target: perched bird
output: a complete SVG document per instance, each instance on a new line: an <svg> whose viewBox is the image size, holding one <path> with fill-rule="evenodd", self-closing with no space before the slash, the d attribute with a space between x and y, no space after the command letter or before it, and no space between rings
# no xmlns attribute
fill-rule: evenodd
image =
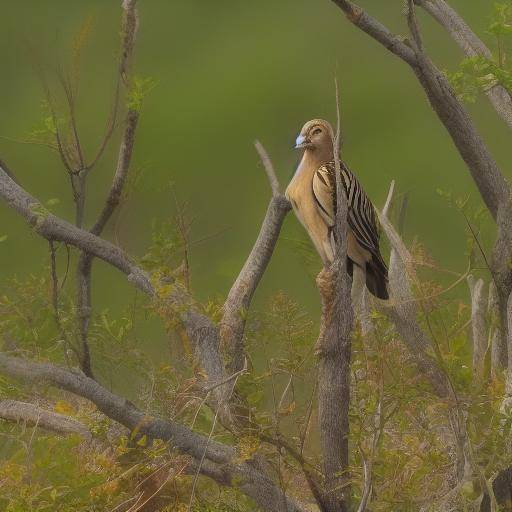
<svg viewBox="0 0 512 512"><path fill-rule="evenodd" d="M332 127L326 120L314 119L305 124L296 140L296 148L304 151L303 156L292 179L287 188L286 195L298 218L305 228L325 265L332 263L334 256L334 228L336 205L336 185ZM387 268L379 251L379 241L380 235L374 208L354 174L340 161L342 181L348 201L348 271L352 276L354 264L361 268L365 275L366 286L373 295L381 299L388 299L387 276Z"/></svg>

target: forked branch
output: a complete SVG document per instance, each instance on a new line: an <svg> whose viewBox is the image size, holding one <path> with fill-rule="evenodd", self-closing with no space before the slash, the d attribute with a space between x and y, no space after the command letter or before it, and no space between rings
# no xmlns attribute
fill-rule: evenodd
<svg viewBox="0 0 512 512"><path fill-rule="evenodd" d="M224 345L228 348L231 359L230 367L230 373L238 371L244 366L244 352L243 339L247 314L254 294L270 261L278 239L283 222L291 207L286 198L280 193L278 180L269 156L260 142L256 141L255 145L263 164L268 177L272 192L272 196L257 239L243 267L231 288L223 307L223 315L220 326L221 336Z"/></svg>
<svg viewBox="0 0 512 512"><path fill-rule="evenodd" d="M488 60L493 58L491 51L474 32L461 16L444 0L415 0L415 3L420 6L434 18L441 26L445 28L452 38L459 46L467 57L481 56ZM511 129L512 127L512 100L508 91L500 83L496 83L485 90L485 92L496 111Z"/></svg>
<svg viewBox="0 0 512 512"><path fill-rule="evenodd" d="M90 232L96 235L101 235L119 202L128 177L135 139L135 135L139 117L139 111L129 108L126 115L124 133L121 141L115 174L106 200L102 210ZM81 368L87 376L93 377L91 359L88 338L89 324L92 312L91 274L92 270L93 255L82 250L77 267L77 304L78 330L81 348ZM136 5L136 0L123 0L123 11L124 9L121 54L113 110L107 132L91 165L87 166L89 171L101 156L113 132L117 115L119 100L121 80L128 87L128 72L132 57L138 25L138 15ZM79 178L81 192L80 197L85 203L85 186L86 174ZM81 228L81 223L77 225Z"/></svg>
<svg viewBox="0 0 512 512"><path fill-rule="evenodd" d="M444 74L440 72L418 44L408 46L404 42L358 6L347 0L332 0L345 14L350 21L408 64L416 75L437 115L449 133L461 156L465 162L475 182L486 205L495 220L498 215L498 211L508 200L510 189L501 172L466 110L457 99L455 94ZM409 22L415 38L420 34L414 15L409 13Z"/></svg>
<svg viewBox="0 0 512 512"><path fill-rule="evenodd" d="M0 373L30 383L48 384L90 400L105 415L123 425L132 431L136 430L152 439L160 439L171 442L174 447L183 453L191 456L196 462L204 458L203 464L199 466L202 474L213 479L223 486L236 486L242 492L253 499L262 509L274 512L305 512L307 507L286 496L270 478L250 462L236 462L236 450L232 447L207 438L177 423L152 417L137 408L129 401L112 393L93 380L79 373L51 364L31 362L15 357L0 353Z"/></svg>

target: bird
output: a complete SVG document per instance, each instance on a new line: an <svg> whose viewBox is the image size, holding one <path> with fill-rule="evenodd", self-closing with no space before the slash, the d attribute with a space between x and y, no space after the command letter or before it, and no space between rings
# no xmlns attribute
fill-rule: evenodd
<svg viewBox="0 0 512 512"><path fill-rule="evenodd" d="M286 190L285 194L299 220L309 235L325 266L330 265L334 259L335 249L334 228L336 212L336 174L334 157L333 130L330 123L322 119L314 119L305 123L296 139L295 148L304 152L300 162ZM348 203L347 271L352 277L354 264L364 272L366 285L370 293L376 297L385 300L389 299L388 288L388 272L379 247L380 232L374 207L357 178L340 159L341 176Z"/></svg>

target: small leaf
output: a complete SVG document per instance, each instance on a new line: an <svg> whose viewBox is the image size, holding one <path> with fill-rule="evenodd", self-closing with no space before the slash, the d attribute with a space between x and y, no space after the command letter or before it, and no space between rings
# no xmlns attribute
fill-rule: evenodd
<svg viewBox="0 0 512 512"><path fill-rule="evenodd" d="M147 445L147 436L145 435L143 435L137 442L136 444L139 446L143 447Z"/></svg>

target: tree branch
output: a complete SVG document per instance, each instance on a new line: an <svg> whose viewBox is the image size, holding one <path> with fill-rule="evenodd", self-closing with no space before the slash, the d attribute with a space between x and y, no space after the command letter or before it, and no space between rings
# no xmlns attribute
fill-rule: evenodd
<svg viewBox="0 0 512 512"><path fill-rule="evenodd" d="M465 162L477 186L484 201L496 221L499 208L506 204L510 194L510 190L494 159L476 129L468 113L457 99L445 76L436 67L420 48L411 48L401 41L378 22L365 13L361 8L347 0L331 0L344 11L350 21L410 65L426 93L432 107L449 133L461 156ZM419 33L414 17L409 17L415 32Z"/></svg>
<svg viewBox="0 0 512 512"><path fill-rule="evenodd" d="M448 3L443 0L415 0L415 3L420 6L432 16L439 24L445 28L467 57L481 56L487 59L492 59L492 54L488 47L481 40L471 29L464 20ZM512 98L506 89L501 84L497 84L484 91L485 92L496 111L511 129L512 127Z"/></svg>
<svg viewBox="0 0 512 512"><path fill-rule="evenodd" d="M269 477L261 472L251 461L243 462L236 462L236 450L232 447L209 439L177 423L152 417L139 410L129 401L108 391L95 381L78 372L71 371L52 364L30 362L17 357L12 357L0 352L0 373L30 383L45 383L70 392L87 399L94 403L102 413L133 431L134 430L153 439L160 439L171 442L175 448L199 461L204 455L205 461L200 467L202 474L211 478L225 486L236 486L242 492L253 499L263 510L274 512L306 512L305 506L284 495Z"/></svg>
<svg viewBox="0 0 512 512"><path fill-rule="evenodd" d="M111 217L120 200L121 195L127 179L134 147L135 135L140 113L136 110L128 109L125 121L125 129L120 146L118 160L113 180L103 208L90 233L100 235ZM88 337L90 317L92 313L91 278L93 256L89 253L82 251L77 266L77 297L78 329L81 348L81 368L87 376L93 377ZM121 53L118 78L115 95L114 114L112 121L112 129L108 130L99 150L89 169L98 161L112 133L118 107L120 82L121 78L127 86L128 81L127 74L133 53L138 25L138 15L136 7L136 0L124 0L122 5L124 14ZM81 179L83 183L83 190L85 190L85 176Z"/></svg>
<svg viewBox="0 0 512 512"><path fill-rule="evenodd" d="M391 245L391 250L389 270L389 281L391 297L387 303L379 303L380 310L388 316L395 326L401 338L408 348L415 363L431 384L436 393L443 398L451 394L451 386L445 373L429 352L435 352L433 344L417 322L417 313L416 302L411 290L409 276L415 277L414 269L412 263L412 258L401 238L389 220L387 216L377 210L380 223ZM393 182L390 189L395 188Z"/></svg>
<svg viewBox="0 0 512 512"><path fill-rule="evenodd" d="M165 301L170 313L175 314L180 318L193 345L198 362L208 375L207 387L215 384L225 378L224 368L219 350L219 338L218 329L207 316L201 313L185 289L177 283L171 284L169 293L164 297L158 297L148 275L126 254L117 246L87 231L80 229L48 212L39 202L18 185L0 167L0 196L28 222L38 234L50 241L61 241L71 245L108 263L125 274L132 284L152 298ZM217 398L224 397L226 384L214 390L213 395Z"/></svg>
<svg viewBox="0 0 512 512"><path fill-rule="evenodd" d="M500 323L500 314L499 299L494 281L491 281L489 285L488 302L488 313L490 334L489 332L491 348L491 373L493 377L497 377L501 371L507 367L507 349L506 340L503 334Z"/></svg>
<svg viewBox="0 0 512 512"><path fill-rule="evenodd" d="M126 115L125 130L120 147L118 161L115 174L104 206L96 222L90 231L95 235L100 235L111 217L120 200L122 192L127 180L135 139L135 134L139 116L139 111L129 110ZM79 332L82 352L81 368L88 377L93 377L88 341L89 324L92 311L91 300L91 276L93 257L90 253L82 251L77 266L77 309L79 321Z"/></svg>
<svg viewBox="0 0 512 512"><path fill-rule="evenodd" d="M349 448L348 443L349 427L350 381L351 342L353 322L353 311L351 297L352 282L347 271L348 225L347 221L348 209L348 202L341 178L341 167L339 157L340 123L338 88L336 84L337 128L333 140L333 147L336 175L336 200L334 233L335 243L334 260L330 267L323 269L317 277L317 284L322 301L322 312L319 336L315 350L319 356L318 383L318 404L319 432L323 461L324 483L324 493L322 497L321 509L326 512L344 512L349 509L350 479L348 472L349 460Z"/></svg>
<svg viewBox="0 0 512 512"><path fill-rule="evenodd" d="M383 25L379 21L372 17L357 5L348 0L332 0L345 14L349 21L380 43L390 51L412 66L416 64L416 58L414 53L411 48L407 46L401 38L392 33Z"/></svg>
<svg viewBox="0 0 512 512"><path fill-rule="evenodd" d="M0 401L0 418L8 421L17 422L22 422L61 434L78 434L89 441L92 437L90 432L83 424L76 420L67 416L53 412L45 410L33 404L14 400L5 399Z"/></svg>
<svg viewBox="0 0 512 512"><path fill-rule="evenodd" d="M474 276L469 275L467 279L471 297L471 318L472 332L473 354L473 376L481 383L485 376L485 360L487 352L488 338L487 340L486 311L486 299L484 291L484 282L482 278L475 280Z"/></svg>
<svg viewBox="0 0 512 512"><path fill-rule="evenodd" d="M8 205L19 213L33 228L36 232L47 240L62 241L92 254L110 264L128 276L129 281L141 290L150 295L155 293L146 273L139 267L119 248L111 243L96 236L52 214L38 201L12 180L2 168L0 168L0 197L4 199Z"/></svg>
<svg viewBox="0 0 512 512"><path fill-rule="evenodd" d="M291 207L288 201L279 191L279 184L269 157L262 145L256 140L256 148L261 158L268 176L272 191L272 198L270 202L257 239L241 271L233 285L223 306L223 316L220 324L221 340L228 347L231 360L229 368L231 373L238 371L243 367L244 359L243 335L245 330L246 316L254 294L269 263L279 236L283 222Z"/></svg>

